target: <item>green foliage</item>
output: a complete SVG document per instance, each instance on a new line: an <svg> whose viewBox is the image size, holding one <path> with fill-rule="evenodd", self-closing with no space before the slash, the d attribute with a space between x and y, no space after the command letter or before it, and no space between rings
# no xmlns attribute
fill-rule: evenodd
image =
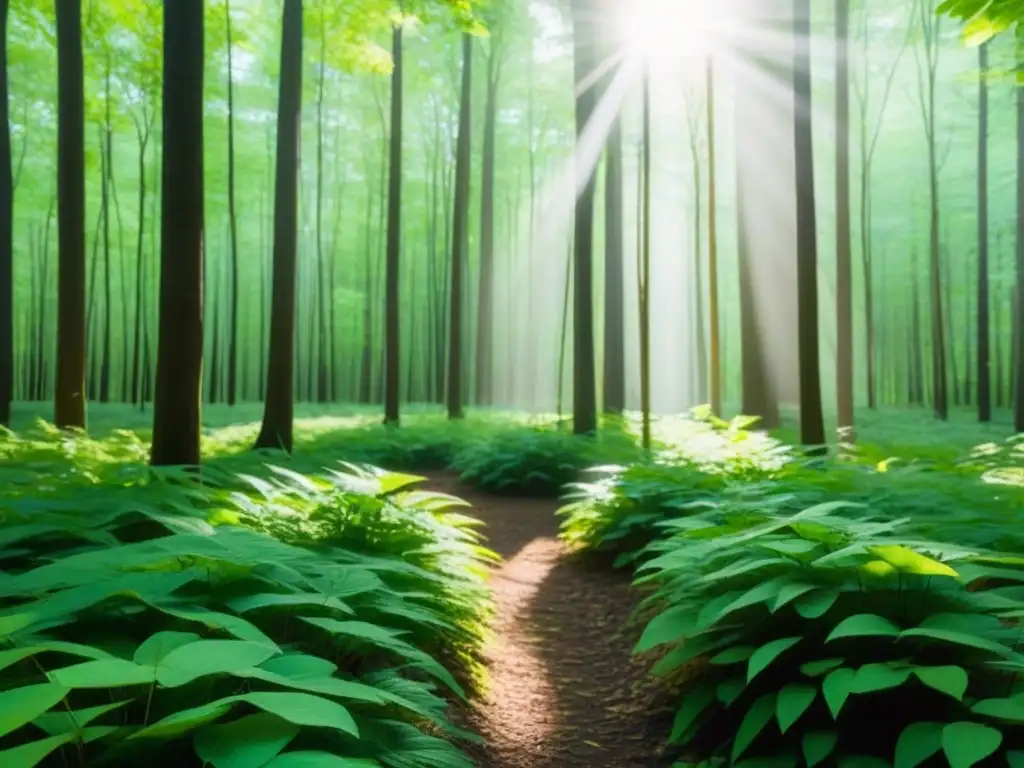
<svg viewBox="0 0 1024 768"><path fill-rule="evenodd" d="M125 435L102 444L77 437L23 440L7 435L0 446L8 479L0 496L3 571L0 587L0 764L31 767L59 753L68 764L139 763L156 753L182 764L237 768L249 766L470 766L450 738L467 737L446 716L447 697L461 696L472 677L490 606L483 580L485 562L495 557L480 546L471 520L456 513L459 500L417 490L418 478L354 469L311 476L251 462L244 476L211 466L200 479L179 471L155 475L128 460L140 445Z"/></svg>
<svg viewBox="0 0 1024 768"><path fill-rule="evenodd" d="M1020 0L943 0L939 7L939 11L966 22L965 36L970 44L981 44L997 34L1005 31L1024 20L1024 2Z"/></svg>

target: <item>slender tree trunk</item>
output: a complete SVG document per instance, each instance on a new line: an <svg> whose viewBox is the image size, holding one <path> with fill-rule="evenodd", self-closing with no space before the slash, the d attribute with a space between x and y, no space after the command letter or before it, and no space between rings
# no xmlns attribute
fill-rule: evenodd
<svg viewBox="0 0 1024 768"><path fill-rule="evenodd" d="M103 129L104 158L101 187L103 219L102 223L104 284L103 289L104 300L101 350L99 402L104 403L110 402L111 350L111 317L112 305L111 272L110 215L110 196L111 168L113 163L111 134L112 130L110 108L110 93L111 63L108 51L106 64L104 101L105 107L105 117Z"/></svg>
<svg viewBox="0 0 1024 768"><path fill-rule="evenodd" d="M576 188L581 190L575 202L574 233L574 336L573 415L574 433L578 435L596 434L598 427L597 423L593 283L593 237L596 179L593 169L583 166L581 159L576 157ZM576 141L578 146L589 125L597 103L597 97L590 82L595 69L594 43L596 35L595 22L589 0L572 0L571 6L574 32L574 78L576 85L575 117Z"/></svg>
<svg viewBox="0 0 1024 768"><path fill-rule="evenodd" d="M979 46L979 67L980 71L979 92L978 192L978 275L977 298L977 357L978 417L980 422L990 422L992 417L989 306L988 165L988 55L989 47L987 43Z"/></svg>
<svg viewBox="0 0 1024 768"><path fill-rule="evenodd" d="M204 3L200 0L175 0L164 5L164 61L162 242L159 328L152 456L153 465L198 465L200 461L201 398L202 391L204 259L203 168Z"/></svg>
<svg viewBox="0 0 1024 768"><path fill-rule="evenodd" d="M625 358L625 296L624 253L625 249L624 210L623 134L621 117L617 115L608 135L606 150L605 197L605 272L604 289L605 293L604 346L604 412L611 414L622 414L626 405ZM531 243L533 236L532 210L535 205L535 182L531 164Z"/></svg>
<svg viewBox="0 0 1024 768"><path fill-rule="evenodd" d="M837 329L836 372L838 428L842 442L852 442L854 438L854 366L852 288L852 246L850 196L850 146L849 125L850 103L849 72L849 0L836 0L836 110L837 144L836 173L837 257L836 289L837 303Z"/></svg>
<svg viewBox="0 0 1024 768"><path fill-rule="evenodd" d="M130 390L132 403L138 405L143 401L141 389L141 358L143 318L145 313L144 270L144 245L146 214L145 208L147 187L146 176L146 154L150 133L148 117L143 116L144 128L138 121L136 125L139 149L139 184L137 238L136 249L135 300L135 318L133 329Z"/></svg>
<svg viewBox="0 0 1024 768"><path fill-rule="evenodd" d="M464 249L467 239L465 235L467 226L470 178L471 150L472 79L473 39L470 34L463 34L462 78L456 158L455 196L452 207L453 215L452 225L449 306L449 335L447 409L449 419L461 419L463 415L463 360L462 325Z"/></svg>
<svg viewBox="0 0 1024 768"><path fill-rule="evenodd" d="M488 58L482 158L480 271L477 316L476 362L476 403L481 404L491 403L493 399L492 383L494 356L494 281L495 179L497 104L500 67L492 40L492 49Z"/></svg>
<svg viewBox="0 0 1024 768"><path fill-rule="evenodd" d="M7 54L7 25L10 0L0 0L0 426L10 427L11 423L11 410L14 397L15 365L14 321L13 302L13 216L14 188L8 101Z"/></svg>
<svg viewBox="0 0 1024 768"><path fill-rule="evenodd" d="M222 280L220 261L207 263L207 270L213 274L207 276L208 291L207 304L211 310L209 363L207 376L208 382L208 403L216 404L221 401L221 352L220 348L221 328L221 317L220 312L222 300L221 284Z"/></svg>
<svg viewBox="0 0 1024 768"><path fill-rule="evenodd" d="M401 25L395 25L392 36L394 68L391 79L391 116L386 265L385 416L385 423L397 427L400 420L400 290L401 217L403 114L403 38Z"/></svg>
<svg viewBox="0 0 1024 768"><path fill-rule="evenodd" d="M641 389L642 432L642 445L645 450L650 450L652 446L651 415L651 368L650 315L651 235L651 117L650 68L648 64L643 76L643 137L642 172L643 181L642 196L642 247L638 266L640 321L640 367Z"/></svg>
<svg viewBox="0 0 1024 768"><path fill-rule="evenodd" d="M236 405L238 397L238 335L240 279L237 240L235 139L234 114L233 55L233 42L230 0L225 0L226 43L227 53L227 93L228 111L227 120L228 142L228 213L230 233L230 309L227 357L227 385L226 400L229 407Z"/></svg>
<svg viewBox="0 0 1024 768"><path fill-rule="evenodd" d="M60 428L85 428L85 378L86 356L85 316L85 186L84 107L84 76L80 0L56 0L56 16L58 63L58 230L59 236L57 374L55 401L55 425Z"/></svg>
<svg viewBox="0 0 1024 768"><path fill-rule="evenodd" d="M324 404L328 399L327 343L328 336L327 317L327 298L323 233L323 204L324 112L324 95L326 60L326 28L324 18L323 6L321 6L320 17L321 24L320 57L318 79L317 116L316 221L316 270L318 290L317 316L319 333L318 338L316 376L316 400Z"/></svg>
<svg viewBox="0 0 1024 768"><path fill-rule="evenodd" d="M716 123L716 93L714 75L714 61L709 53L705 67L705 81L707 120L708 166L708 229L709 331L710 401L713 414L721 418L723 405L722 368L722 352L719 297L717 200Z"/></svg>
<svg viewBox="0 0 1024 768"><path fill-rule="evenodd" d="M1016 294L1018 298L1024 297L1024 88L1018 88L1016 93L1017 109L1017 207L1016 257ZM1018 371L1015 380L1014 415L1014 426L1017 433L1024 433L1024 376ZM1024 361L1024 333L1017 331L1015 335L1015 356L1018 366ZM1016 57L1018 67L1024 67L1024 33L1018 28L1016 43Z"/></svg>
<svg viewBox="0 0 1024 768"><path fill-rule="evenodd" d="M266 396L262 427L255 448L278 448L290 453L293 446L293 431L295 362L297 249L298 243L298 184L300 168L303 0L284 0L277 138L272 301Z"/></svg>

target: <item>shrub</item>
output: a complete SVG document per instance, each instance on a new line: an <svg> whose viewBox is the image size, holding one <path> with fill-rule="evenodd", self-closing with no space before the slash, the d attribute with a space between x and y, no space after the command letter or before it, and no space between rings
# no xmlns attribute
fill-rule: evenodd
<svg viewBox="0 0 1024 768"><path fill-rule="evenodd" d="M376 472L336 473L328 481L281 470L253 472L248 481L259 493L244 493L239 482L211 468L198 486L194 478L172 470L143 483L137 476L118 487L81 488L75 480L57 478L52 494L35 497L0 495L3 566L0 593L0 766L33 766L59 755L63 764L137 764L160 752L160 761L223 768L351 765L405 768L473 765L449 739L467 736L447 718L447 696L464 693L457 677L478 651L488 604L480 573L490 554L480 548L471 524L451 511L455 500L412 490L413 480Z"/></svg>
<svg viewBox="0 0 1024 768"><path fill-rule="evenodd" d="M952 766L967 766L999 753L1015 764L1022 758L1022 691L1017 681L1024 659L1017 649L1024 561L897 536L901 525L836 502L782 515L737 510L665 523L676 535L651 545L655 558L641 566L639 582L657 587L643 607L656 610L637 647L637 652L666 651L653 667L657 675L676 676L702 659L693 682L687 682L671 735L671 742L742 765L882 764L911 768L942 752Z"/></svg>

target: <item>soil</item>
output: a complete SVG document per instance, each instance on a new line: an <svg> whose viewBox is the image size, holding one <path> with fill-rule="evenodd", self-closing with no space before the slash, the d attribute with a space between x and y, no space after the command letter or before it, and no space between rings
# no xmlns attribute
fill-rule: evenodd
<svg viewBox="0 0 1024 768"><path fill-rule="evenodd" d="M646 665L634 659L631 652L641 629L629 620L636 602L627 575L591 566L571 554L558 539L557 503L551 500L495 497L468 490L449 477L434 477L430 489L454 494L474 504L473 513L487 524L488 545L504 558L490 580L498 607L494 638L485 652L489 673L486 691L470 712L468 726L483 737L486 745L469 749L482 768L658 768L672 764L663 751L671 718L646 675Z"/></svg>

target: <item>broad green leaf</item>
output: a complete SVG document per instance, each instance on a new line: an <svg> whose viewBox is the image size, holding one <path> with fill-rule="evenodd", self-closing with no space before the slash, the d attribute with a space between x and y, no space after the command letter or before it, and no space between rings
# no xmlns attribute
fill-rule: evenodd
<svg viewBox="0 0 1024 768"><path fill-rule="evenodd" d="M36 617L30 614L20 613L0 616L0 639L4 639L30 626L36 621Z"/></svg>
<svg viewBox="0 0 1024 768"><path fill-rule="evenodd" d="M228 603L231 609L239 613L245 613L263 608L272 607L311 606L331 608L347 614L355 613L350 607L335 597L314 593L297 593L291 594L263 593L235 598Z"/></svg>
<svg viewBox="0 0 1024 768"><path fill-rule="evenodd" d="M729 614L748 607L762 603L766 603L776 597L786 583L785 579L778 577L761 583L748 591L724 608L719 615L719 619Z"/></svg>
<svg viewBox="0 0 1024 768"><path fill-rule="evenodd" d="M337 670L337 666L331 662L316 656L294 653L290 653L270 658L260 665L261 668L275 674L294 679L313 678L330 678Z"/></svg>
<svg viewBox="0 0 1024 768"><path fill-rule="evenodd" d="M65 710L55 710L44 714L32 721L37 726L51 735L58 735L66 733L76 734L91 722L102 715L131 703L131 699L109 704L79 709L69 713Z"/></svg>
<svg viewBox="0 0 1024 768"><path fill-rule="evenodd" d="M4 736L37 718L62 700L69 691L69 687L53 683L45 683L26 686L0 692L0 737Z"/></svg>
<svg viewBox="0 0 1024 768"><path fill-rule="evenodd" d="M780 730L783 734L797 721L812 704L817 694L817 688L811 685L801 684L788 684L779 691L776 704L776 714Z"/></svg>
<svg viewBox="0 0 1024 768"><path fill-rule="evenodd" d="M308 751L297 751L281 754L268 763L262 768L379 768L380 764L376 760L343 757L326 752Z"/></svg>
<svg viewBox="0 0 1024 768"><path fill-rule="evenodd" d="M56 735L40 740L24 744L5 750L0 751L0 764L6 768L33 768L43 762L53 751L69 742L75 737L71 734Z"/></svg>
<svg viewBox="0 0 1024 768"><path fill-rule="evenodd" d="M946 724L943 729L941 740L943 749L951 768L969 768L995 752L1001 744L1003 739L1002 733L997 729L977 723L965 721Z"/></svg>
<svg viewBox="0 0 1024 768"><path fill-rule="evenodd" d="M716 690L716 695L719 701L728 706L732 704L742 693L746 687L746 683L744 678L733 678L719 683Z"/></svg>
<svg viewBox="0 0 1024 768"><path fill-rule="evenodd" d="M202 676L214 674L222 674L259 665L277 653L274 648L259 643L237 640L200 640L178 647L166 654L157 667L156 676L158 682L164 687L175 687L186 684Z"/></svg>
<svg viewBox="0 0 1024 768"><path fill-rule="evenodd" d="M901 638L910 637L922 637L948 643L972 647L1006 657L1010 656L1012 652L1007 646L980 636L963 632L925 627L905 630L899 634Z"/></svg>
<svg viewBox="0 0 1024 768"><path fill-rule="evenodd" d="M754 646L733 646L721 652L710 659L710 663L718 665L724 665L737 663L748 660L755 650Z"/></svg>
<svg viewBox="0 0 1024 768"><path fill-rule="evenodd" d="M841 658L830 658L803 664L800 668L801 673L810 677L817 677L822 675L843 664L845 660Z"/></svg>
<svg viewBox="0 0 1024 768"><path fill-rule="evenodd" d="M241 640L264 644L271 647L280 652L276 644L253 624L238 616L200 608L180 609L153 603L154 608L174 617L202 624L208 628L222 630Z"/></svg>
<svg viewBox="0 0 1024 768"><path fill-rule="evenodd" d="M1017 698L990 698L978 702L971 707L972 712L1003 720L1024 723L1024 702Z"/></svg>
<svg viewBox="0 0 1024 768"><path fill-rule="evenodd" d="M155 633L138 646L132 659L137 664L156 668L167 654L181 646L202 639L198 634L193 633L170 631L163 631Z"/></svg>
<svg viewBox="0 0 1024 768"><path fill-rule="evenodd" d="M804 734L802 741L802 750L807 768L813 768L828 758L834 750L838 740L838 734L834 731L811 731Z"/></svg>
<svg viewBox="0 0 1024 768"><path fill-rule="evenodd" d="M904 572L928 576L944 576L958 578L957 572L948 566L902 545L868 546L869 551L881 558L899 570Z"/></svg>
<svg viewBox="0 0 1024 768"><path fill-rule="evenodd" d="M923 683L934 689L946 694L958 700L962 700L969 683L967 672L963 668L956 666L936 666L934 667L916 667L913 671L914 675Z"/></svg>
<svg viewBox="0 0 1024 768"><path fill-rule="evenodd" d="M802 637L790 637L773 640L757 649L751 656L748 663L747 678L748 684L758 674L766 668L787 650L801 641Z"/></svg>
<svg viewBox="0 0 1024 768"><path fill-rule="evenodd" d="M815 619L819 618L828 612L839 598L839 591L832 589L820 589L801 596L795 600L794 607L798 614L805 619Z"/></svg>
<svg viewBox="0 0 1024 768"><path fill-rule="evenodd" d="M822 689L825 700L834 719L838 719L839 714L846 700L851 692L855 677L854 669L844 667L832 671L823 679Z"/></svg>
<svg viewBox="0 0 1024 768"><path fill-rule="evenodd" d="M1010 768L1024 768L1024 751L1018 750L1013 750L1006 752L1006 758Z"/></svg>
<svg viewBox="0 0 1024 768"><path fill-rule="evenodd" d="M850 693L869 693L898 687L907 681L911 674L911 670L905 667L901 668L894 667L887 663L871 663L860 667L856 670Z"/></svg>
<svg viewBox="0 0 1024 768"><path fill-rule="evenodd" d="M291 692L257 692L234 697L300 726L327 728L342 731L358 738L359 730L348 709L334 701L305 693Z"/></svg>
<svg viewBox="0 0 1024 768"><path fill-rule="evenodd" d="M147 738L157 738L166 739L181 735L201 725L214 721L229 711L237 700L237 697L228 697L195 707L179 711L130 735L128 739Z"/></svg>
<svg viewBox="0 0 1024 768"><path fill-rule="evenodd" d="M678 742L698 718L715 699L715 692L711 685L700 685L683 697L683 701L675 716L669 742Z"/></svg>
<svg viewBox="0 0 1024 768"><path fill-rule="evenodd" d="M56 652L93 659L111 658L110 654L97 648L90 646L64 642L48 642L25 647L18 647L0 652L0 670L4 669L27 658L46 652Z"/></svg>
<svg viewBox="0 0 1024 768"><path fill-rule="evenodd" d="M275 757L292 741L299 731L298 726L275 715L266 713L259 713L243 717L228 724L205 726L196 733L194 744L196 753L204 762L217 768L259 768Z"/></svg>
<svg viewBox="0 0 1024 768"><path fill-rule="evenodd" d="M775 700L777 696L773 693L762 695L748 710L737 732L732 746L731 759L734 763L746 751L771 720L775 711Z"/></svg>
<svg viewBox="0 0 1024 768"><path fill-rule="evenodd" d="M942 737L943 727L941 723L929 722L919 722L907 726L901 733L896 744L894 768L914 768L934 755L942 748Z"/></svg>
<svg viewBox="0 0 1024 768"><path fill-rule="evenodd" d="M660 645L675 642L692 632L695 628L696 621L692 610L687 607L677 607L668 610L653 618L647 625L641 637L634 650L635 653L644 653Z"/></svg>
<svg viewBox="0 0 1024 768"><path fill-rule="evenodd" d="M151 684L156 680L154 668L139 665L125 659L105 659L86 662L59 669L51 673L52 680L70 689L111 688L136 685Z"/></svg>
<svg viewBox="0 0 1024 768"><path fill-rule="evenodd" d="M816 585L801 582L787 584L780 589L771 610L773 613L778 611L786 605L800 597L816 589Z"/></svg>
<svg viewBox="0 0 1024 768"><path fill-rule="evenodd" d="M829 642L838 639L851 637L880 636L896 637L900 635L899 627L887 619L873 614L858 614L847 618L836 625L825 641Z"/></svg>

